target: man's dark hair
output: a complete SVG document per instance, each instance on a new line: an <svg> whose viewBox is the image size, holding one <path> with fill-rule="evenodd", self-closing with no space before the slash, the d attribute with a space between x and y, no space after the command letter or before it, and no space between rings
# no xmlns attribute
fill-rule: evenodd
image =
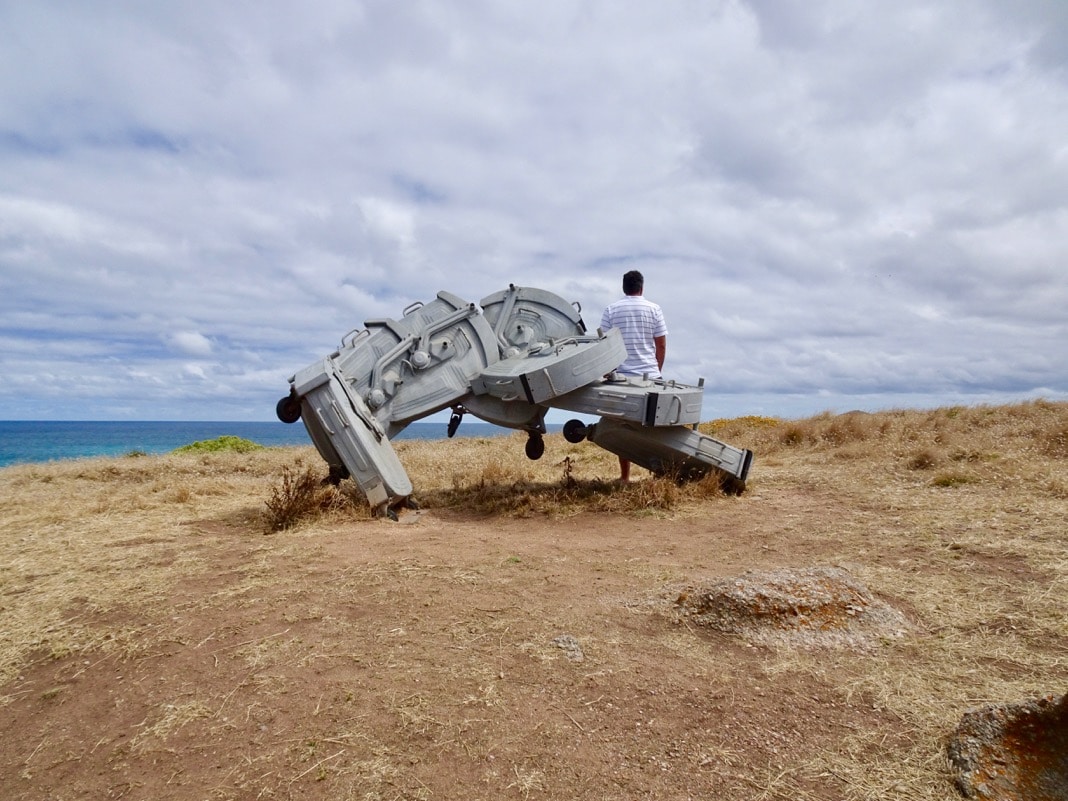
<svg viewBox="0 0 1068 801"><path fill-rule="evenodd" d="M644 281L642 273L636 270L631 270L624 274L623 279L623 290L626 295L635 295L643 291Z"/></svg>

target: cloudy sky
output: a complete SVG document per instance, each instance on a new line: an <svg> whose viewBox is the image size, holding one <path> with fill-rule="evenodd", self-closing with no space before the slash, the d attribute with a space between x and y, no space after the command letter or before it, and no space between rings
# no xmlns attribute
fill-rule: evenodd
<svg viewBox="0 0 1068 801"><path fill-rule="evenodd" d="M292 373L333 350L345 333L446 289L474 302L513 283L543 287L579 303L591 329L631 268L646 274L646 296L662 305L669 325L667 377L707 384L704 418L750 414L796 417L828 410L915 408L1068 397L1068 8L1061 0L587 0L484 0L285 2L0 2L0 419L270 420Z"/></svg>

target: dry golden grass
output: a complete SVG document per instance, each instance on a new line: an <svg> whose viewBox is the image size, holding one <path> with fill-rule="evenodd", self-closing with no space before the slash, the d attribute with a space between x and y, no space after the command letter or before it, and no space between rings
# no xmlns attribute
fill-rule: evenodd
<svg viewBox="0 0 1068 801"><path fill-rule="evenodd" d="M140 787L166 763L168 773L140 794L166 793L165 781L186 781L184 797L431 798L466 790L467 797L679 797L713 785L724 799L952 799L941 744L966 707L1068 689L1068 404L1037 403L821 416L793 421L754 417L703 423L702 430L757 454L746 496L724 496L715 481L678 485L636 470L633 485L617 486L614 455L551 435L542 461L526 460L522 436L396 444L431 523L395 524L373 519L349 488L323 490L313 479L327 472L312 448L74 461L0 469L0 710L22 727L0 741L0 797L46 797L49 777L103 796L113 788L92 778L112 774ZM759 648L669 625L662 601L679 587L717 571L838 563L911 619L917 633L867 652ZM90 679L99 690L145 699L126 727L125 746L104 724L123 710L118 700L76 728ZM575 632L587 659L562 674L553 636ZM786 729L791 705L833 722ZM187 667L168 684L149 667L171 656ZM200 774L177 743L211 743ZM283 507L303 493L316 500L291 515ZM228 783L204 777L223 763ZM537 548L526 547L529 527L538 525ZM682 728L659 731L656 719Z"/></svg>
<svg viewBox="0 0 1068 801"><path fill-rule="evenodd" d="M591 512L654 515L678 511L688 504L724 495L719 474L713 473L701 480L682 484L634 466L630 485L618 484L618 459L611 453L584 443L570 444L557 435L550 437L552 445L541 460L531 461L524 455L525 434L518 433L500 438L475 438L458 440L443 447L442 443L406 440L397 444L398 453L417 489L418 501L434 508L446 508L478 515L537 516L564 517Z"/></svg>

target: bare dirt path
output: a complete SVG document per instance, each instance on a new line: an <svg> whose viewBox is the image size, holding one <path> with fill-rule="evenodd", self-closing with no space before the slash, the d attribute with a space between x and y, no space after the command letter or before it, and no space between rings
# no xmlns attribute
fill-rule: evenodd
<svg viewBox="0 0 1068 801"><path fill-rule="evenodd" d="M862 728L891 739L906 736L901 722L877 713L866 699L843 700L837 681L769 671L769 653L730 638L693 630L671 618L672 599L686 583L761 568L869 556L841 552L831 536L818 536L828 517L845 514L819 500L767 489L739 499L724 499L701 514L674 520L588 515L567 519L471 519L430 511L407 514L398 525L374 520L322 531L249 538L246 531L217 521L193 521L199 559L212 569L177 582L157 605L86 614L82 623L123 631L121 649L39 661L5 690L18 699L4 711L0 740L22 746L4 750L7 798L256 798L493 798L531 795L592 798L782 797L798 791L832 799L844 791L834 775L804 776L795 767Z"/></svg>

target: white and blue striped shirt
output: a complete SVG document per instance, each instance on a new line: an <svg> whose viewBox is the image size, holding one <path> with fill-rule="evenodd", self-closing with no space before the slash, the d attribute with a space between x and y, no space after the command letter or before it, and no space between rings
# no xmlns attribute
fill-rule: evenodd
<svg viewBox="0 0 1068 801"><path fill-rule="evenodd" d="M629 357L616 371L624 374L660 376L660 368L657 364L654 337L666 336L668 332L661 307L639 295L629 295L607 306L603 313L600 326L604 330L619 328Z"/></svg>

